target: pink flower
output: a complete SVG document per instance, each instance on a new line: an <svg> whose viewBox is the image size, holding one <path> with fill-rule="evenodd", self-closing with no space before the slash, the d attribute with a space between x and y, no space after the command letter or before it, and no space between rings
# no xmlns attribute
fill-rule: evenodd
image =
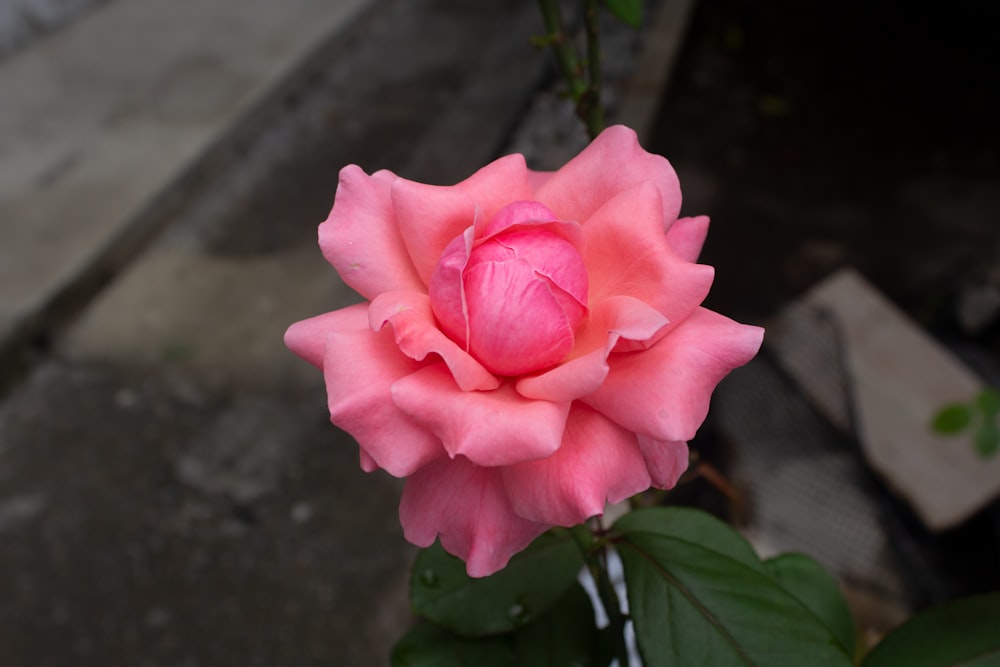
<svg viewBox="0 0 1000 667"><path fill-rule="evenodd" d="M342 169L333 209L318 231L321 248L342 279L369 301L296 323L285 334L288 347L324 372L332 421L358 439L362 467L407 478L399 512L406 539L425 547L439 537L445 549L465 560L470 576L489 576L551 525L571 526L602 513L607 502L614 503L651 487L671 488L688 465L687 443L705 418L713 389L724 376L756 355L764 332L700 307L713 281L713 268L695 263L709 227L707 217L677 218L682 197L676 175L666 159L643 151L631 129L612 126L566 166L553 173L530 172L519 154L501 158L454 187L422 185L381 170L370 176L354 165Z"/></svg>

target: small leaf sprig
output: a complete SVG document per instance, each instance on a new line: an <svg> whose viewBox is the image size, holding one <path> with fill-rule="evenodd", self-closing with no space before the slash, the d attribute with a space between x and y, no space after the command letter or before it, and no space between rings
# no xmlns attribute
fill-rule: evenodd
<svg viewBox="0 0 1000 667"><path fill-rule="evenodd" d="M1000 452L1000 392L990 386L981 391L968 403L956 402L943 406L934 416L931 426L934 431L942 435L955 436L971 430L974 448L982 458L989 458Z"/></svg>

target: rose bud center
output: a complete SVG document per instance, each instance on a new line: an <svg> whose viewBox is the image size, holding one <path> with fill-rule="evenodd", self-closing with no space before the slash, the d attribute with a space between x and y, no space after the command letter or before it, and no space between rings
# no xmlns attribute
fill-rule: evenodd
<svg viewBox="0 0 1000 667"><path fill-rule="evenodd" d="M489 370L498 375L513 376L546 369L561 362L573 348L575 330L587 312L587 272L579 250L553 228L558 222L549 210L537 202L516 202L502 209L486 227L486 231L500 230L473 244L466 257L466 239L461 235L449 245L436 268L430 284L431 304L443 330Z"/></svg>

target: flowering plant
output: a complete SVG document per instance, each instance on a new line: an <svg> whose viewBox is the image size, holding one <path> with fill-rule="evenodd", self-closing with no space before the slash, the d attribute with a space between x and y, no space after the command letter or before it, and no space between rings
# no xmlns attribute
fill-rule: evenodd
<svg viewBox="0 0 1000 667"><path fill-rule="evenodd" d="M605 509L648 489L671 489L689 464L687 444L706 417L711 393L727 373L752 359L761 345L763 329L734 322L701 306L713 280L713 268L696 263L708 230L708 217L679 217L681 196L677 175L665 159L642 150L633 131L621 125L600 131L599 69L590 58L587 79L562 34L557 2L540 0L550 34L540 42L552 46L593 142L555 173L529 170L520 154L500 158L453 187L431 186L351 165L342 170L333 208L318 232L323 255L365 302L296 323L285 334L288 348L324 372L331 420L358 440L361 468L406 478L399 510L405 537L420 548L411 577L411 603L420 620L392 652L396 667L479 665L628 665L637 653L645 665L872 667L994 664L1000 647L990 620L1000 608L1000 595L970 598L918 616L884 640L860 662L853 621L836 582L810 557L792 553L762 561L738 533L700 510L660 507L637 509L604 523ZM596 42L596 0L587 0L586 23L592 47ZM619 16L636 18L632 0L605 0Z"/></svg>
<svg viewBox="0 0 1000 667"><path fill-rule="evenodd" d="M359 440L363 467L407 478L399 513L408 540L426 548L439 536L445 549L466 561L470 576L491 575L551 525L573 526L602 513L606 502L616 503L653 486L670 489L687 466L687 443L705 417L711 391L726 372L752 358L761 343L762 329L739 324L699 306L712 282L712 268L694 263L707 231L707 217L677 219L681 191L668 161L641 150L631 129L615 127L605 131L575 159L554 174L529 171L520 155L503 157L455 187L425 186L380 171L370 177L354 166L344 168L331 216L320 227L320 246L345 281L370 301L295 324L285 336L290 348L325 371L332 420Z"/></svg>
<svg viewBox="0 0 1000 667"><path fill-rule="evenodd" d="M318 232L325 257L366 302L296 323L285 333L288 347L324 372L331 420L358 440L361 466L406 478L399 512L406 538L421 548L410 585L413 608L424 620L395 647L394 665L534 664L588 665L628 664L630 626L645 665L851 665L855 642L853 622L835 581L812 559L796 553L762 561L732 528L697 510L658 507L631 511L607 527L599 519L606 507L652 487L670 489L688 465L687 443L705 418L712 390L729 371L755 356L764 332L700 307L713 279L712 268L695 263L707 233L707 217L679 218L680 188L668 161L643 150L630 129L612 126L578 156L553 174L530 171L519 154L498 159L455 187L425 186L382 171L369 176L353 165L342 170L333 209ZM1000 607L998 596L970 599L914 620L920 630L902 629L904 640L890 638L867 656L864 667L953 663L911 661L933 637L953 655L964 655L983 636L980 615ZM627 601L608 566L620 561Z"/></svg>

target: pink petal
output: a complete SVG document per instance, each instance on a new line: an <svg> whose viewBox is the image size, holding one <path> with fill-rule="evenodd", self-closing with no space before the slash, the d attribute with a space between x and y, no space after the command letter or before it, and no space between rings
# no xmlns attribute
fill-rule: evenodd
<svg viewBox="0 0 1000 667"><path fill-rule="evenodd" d="M591 317L577 333L576 346L568 359L554 369L535 376L527 376L517 381L516 390L525 397L561 402L571 401L596 391L603 382L609 370L607 357L619 342L627 340L644 341L653 337L669 323L663 315L636 299L619 295L606 300L597 305Z"/></svg>
<svg viewBox="0 0 1000 667"><path fill-rule="evenodd" d="M561 220L574 220L584 224L596 210L609 200L643 182L650 182L660 194L662 205L661 231L677 218L681 202L680 186L675 172L665 158L646 152L639 144L634 131L624 126L613 126L603 132L576 157L556 172L538 188L534 197L555 212Z"/></svg>
<svg viewBox="0 0 1000 667"><path fill-rule="evenodd" d="M678 219L669 229L666 236L668 244L679 257L686 261L695 262L700 254L708 233L709 223L709 216L697 216L695 217L687 217Z"/></svg>
<svg viewBox="0 0 1000 667"><path fill-rule="evenodd" d="M511 250L515 257L526 260L535 272L546 277L556 286L577 302L584 310L588 300L588 274L583 258L577 248L568 241L543 229L531 229L506 233L494 238L495 242Z"/></svg>
<svg viewBox="0 0 1000 667"><path fill-rule="evenodd" d="M477 232L477 240L483 241L508 232L532 232L543 231L561 238L582 253L583 247L583 235L581 226L575 221L561 221L544 205L536 201L517 201L509 204L502 209Z"/></svg>
<svg viewBox="0 0 1000 667"><path fill-rule="evenodd" d="M464 234L456 237L446 248L430 279L428 290L433 313L440 325L443 332L463 349L468 349L468 315L463 274L467 264L472 244L472 226Z"/></svg>
<svg viewBox="0 0 1000 667"><path fill-rule="evenodd" d="M414 360L422 361L430 354L436 354L444 360L458 385L464 391L495 389L501 382L486 370L483 366L438 329L430 305L429 296L418 292L390 292L379 295L371 304L369 311L370 327L378 332L388 323L392 325L395 340L401 352Z"/></svg>
<svg viewBox="0 0 1000 667"><path fill-rule="evenodd" d="M554 172L548 171L539 171L529 170L528 175L529 186L530 186L532 192L537 192L540 187L549 179ZM533 195L531 198L536 199Z"/></svg>
<svg viewBox="0 0 1000 667"><path fill-rule="evenodd" d="M322 370L328 331L333 328L344 327L346 323L362 322L367 323L367 308L365 304L360 304L340 310L327 313L294 323L286 331L284 335L285 345L294 353L314 366Z"/></svg>
<svg viewBox="0 0 1000 667"><path fill-rule="evenodd" d="M443 459L426 466L407 479L402 496L399 512L406 539L417 546L428 547L439 537L445 550L466 561L469 577L484 577L503 569L513 555L527 547L531 541L548 529L548 525L529 521L513 513L498 469L479 467L460 457L454 459Z"/></svg>
<svg viewBox="0 0 1000 667"><path fill-rule="evenodd" d="M490 218L483 232L484 238L495 235L514 225L526 224L533 225L558 220L554 213L541 203L536 201L521 200L512 202L503 207L497 214Z"/></svg>
<svg viewBox="0 0 1000 667"><path fill-rule="evenodd" d="M397 406L415 422L437 436L451 456L463 455L479 466L500 466L549 456L560 446L569 408L569 403L560 404L523 398L507 383L492 391L462 392L442 364L434 364L401 379L392 386L392 396Z"/></svg>
<svg viewBox="0 0 1000 667"><path fill-rule="evenodd" d="M662 205L659 193L650 183L641 183L606 202L590 219L584 229L586 241L585 261L590 274L590 298L592 303L611 296L628 295L643 301L659 311L672 322L680 322L704 300L715 276L712 267L690 263L680 258L669 246L662 225Z"/></svg>
<svg viewBox="0 0 1000 667"><path fill-rule="evenodd" d="M563 360L573 347L573 330L562 306L544 281L537 276L529 263L516 259L505 262L483 262L467 267L465 274L465 291L468 307L470 353L494 374L512 376L547 368Z"/></svg>
<svg viewBox="0 0 1000 667"><path fill-rule="evenodd" d="M593 410L575 402L568 418L562 444L558 451L548 458L514 465L503 468L503 480L515 512L528 520L565 526L573 526L593 516L603 513L606 502L615 503L649 488L651 480L634 434L620 427Z"/></svg>
<svg viewBox="0 0 1000 667"><path fill-rule="evenodd" d="M513 201L531 198L531 190L523 155L510 155L490 163L464 181L454 186L431 186L399 178L392 188L392 200L400 230L410 257L423 283L427 285L441 255L450 242L478 219L489 220L505 205Z"/></svg>
<svg viewBox="0 0 1000 667"><path fill-rule="evenodd" d="M349 165L341 170L333 208L327 220L319 226L319 242L324 256L336 269L344 282L369 300L385 291L419 289L422 285L398 230L390 196L391 187L397 177L389 171L381 171L369 176L356 165Z"/></svg>
<svg viewBox="0 0 1000 667"><path fill-rule="evenodd" d="M375 333L369 327L364 304L337 311L341 316L330 320L323 366L326 383L331 421L354 437L364 451L361 457L361 466L367 470L373 469L373 463L397 477L406 477L429 462L444 455L445 451L440 442L434 435L414 422L392 402L391 387L394 382L418 370L423 365L401 354L390 333Z"/></svg>
<svg viewBox="0 0 1000 667"><path fill-rule="evenodd" d="M379 468L377 462L363 449L359 447L359 459L360 467L366 472L373 472Z"/></svg>
<svg viewBox="0 0 1000 667"><path fill-rule="evenodd" d="M644 459L654 487L665 490L673 488L682 474L687 470L690 458L687 443L683 441L669 441L663 442L650 439L643 436L638 436L639 448Z"/></svg>
<svg viewBox="0 0 1000 667"><path fill-rule="evenodd" d="M627 429L656 440L667 441L687 441L693 437L707 414L711 394L716 386L731 370L748 362L759 351L764 329L740 324L705 308L700 308L649 349L637 352L615 353L609 356L610 372L599 389L582 400Z"/></svg>

